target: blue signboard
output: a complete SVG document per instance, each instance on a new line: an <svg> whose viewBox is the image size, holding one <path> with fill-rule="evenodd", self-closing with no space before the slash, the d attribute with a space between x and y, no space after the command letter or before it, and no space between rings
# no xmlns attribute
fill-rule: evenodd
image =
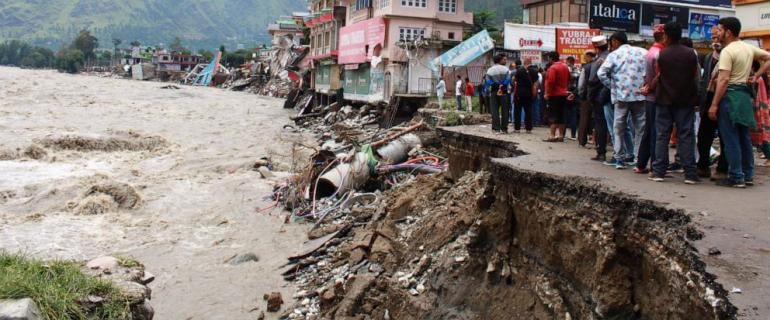
<svg viewBox="0 0 770 320"><path fill-rule="evenodd" d="M494 42L489 35L486 29L477 34L448 51L430 62L430 68L437 73L439 65L447 67L464 66L486 53L494 48Z"/></svg>
<svg viewBox="0 0 770 320"><path fill-rule="evenodd" d="M711 29L719 23L720 16L716 15L699 13L690 13L689 30L689 36L692 40L697 41L710 41L712 36Z"/></svg>

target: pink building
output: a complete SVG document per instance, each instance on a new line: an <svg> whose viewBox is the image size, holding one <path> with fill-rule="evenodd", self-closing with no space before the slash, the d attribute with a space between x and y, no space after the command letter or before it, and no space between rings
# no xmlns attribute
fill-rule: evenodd
<svg viewBox="0 0 770 320"><path fill-rule="evenodd" d="M360 39L360 35L364 34L366 39L361 42L366 53L366 61L353 60L354 64L345 64L345 99L370 102L388 100L394 94L423 94L432 92L435 80L434 76L428 67L428 63L447 49L456 45L462 41L464 30L473 24L473 14L464 10L464 0L348 0L346 28L350 39ZM372 30L384 30L385 35L373 41ZM346 44L342 37L346 36L344 30L341 34L341 46ZM367 92L364 81L370 84ZM341 50L340 55L350 51ZM351 61L341 57L340 61ZM384 29L381 23L384 19Z"/></svg>

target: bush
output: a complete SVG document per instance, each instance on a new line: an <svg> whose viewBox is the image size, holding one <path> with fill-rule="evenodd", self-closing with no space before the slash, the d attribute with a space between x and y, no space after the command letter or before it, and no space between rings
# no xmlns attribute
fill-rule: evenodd
<svg viewBox="0 0 770 320"><path fill-rule="evenodd" d="M85 55L80 50L76 49L64 49L59 52L57 59L56 66L59 71L70 73L74 74L79 72L83 68L85 59Z"/></svg>

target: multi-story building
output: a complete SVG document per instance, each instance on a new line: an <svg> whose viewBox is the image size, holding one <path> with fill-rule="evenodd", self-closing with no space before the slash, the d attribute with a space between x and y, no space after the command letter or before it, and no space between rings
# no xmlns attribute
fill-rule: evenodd
<svg viewBox="0 0 770 320"><path fill-rule="evenodd" d="M770 50L770 2L763 0L733 0L736 7L736 16L742 21L742 27L741 38L750 41L767 50Z"/></svg>
<svg viewBox="0 0 770 320"><path fill-rule="evenodd" d="M312 86L316 92L318 101L324 105L336 101L336 94L342 87L341 77L342 71L337 61L339 50L339 32L346 22L346 7L343 0L309 0L311 12L310 16L306 18L304 24L310 29L310 56L313 61L313 66L311 72Z"/></svg>
<svg viewBox="0 0 770 320"><path fill-rule="evenodd" d="M586 27L601 30L606 33L617 31L625 31L633 41L652 41L652 26L673 21L681 23L683 35L690 37L697 43L709 40L710 36L710 28L722 17L735 15L735 10L730 0L690 0L686 1L664 0L523 0L524 13L523 18L525 24L536 25L548 25L569 24L573 26L582 24Z"/></svg>
<svg viewBox="0 0 770 320"><path fill-rule="evenodd" d="M340 45L339 60L344 66L344 86L345 99L370 102L388 100L392 94L415 94L432 92L435 76L430 68L429 63L447 49L455 46L463 40L463 31L473 24L473 14L464 10L464 0L350 0L347 6L347 25L340 31Z"/></svg>
<svg viewBox="0 0 770 320"><path fill-rule="evenodd" d="M186 54L179 52L170 52L163 50L153 54L152 60L152 64L156 66L156 71L159 72L169 71L170 72L189 71L199 64L204 63L206 59L201 55L193 54Z"/></svg>
<svg viewBox="0 0 770 320"><path fill-rule="evenodd" d="M274 23L268 24L268 32L272 38L274 43L276 43L276 39L280 37L286 37L292 40L295 45L300 45L304 38L304 34L303 30L304 26L302 22L302 18L296 13L292 16L283 16L278 19Z"/></svg>

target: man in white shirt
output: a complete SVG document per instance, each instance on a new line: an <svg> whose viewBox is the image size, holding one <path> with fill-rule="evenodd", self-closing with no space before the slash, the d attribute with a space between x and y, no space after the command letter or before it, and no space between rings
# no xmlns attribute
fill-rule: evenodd
<svg viewBox="0 0 770 320"><path fill-rule="evenodd" d="M463 89L464 88L462 78L460 75L457 75L457 79L456 83L455 92L457 106L457 111L462 111Z"/></svg>
<svg viewBox="0 0 770 320"><path fill-rule="evenodd" d="M440 79L436 87L437 96L438 100L439 108L443 110L443 99L446 93L446 84L443 78L441 79Z"/></svg>

